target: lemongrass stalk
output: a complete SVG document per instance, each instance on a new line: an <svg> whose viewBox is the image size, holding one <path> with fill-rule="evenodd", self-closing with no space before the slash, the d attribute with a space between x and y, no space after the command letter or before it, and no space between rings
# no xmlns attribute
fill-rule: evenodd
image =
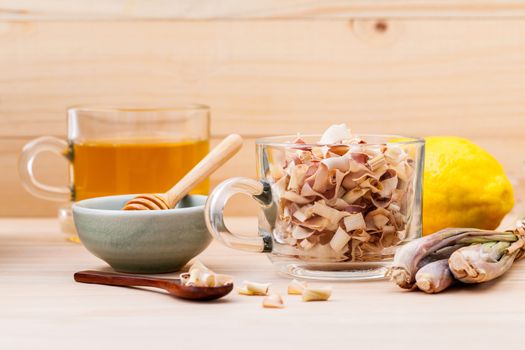
<svg viewBox="0 0 525 350"><path fill-rule="evenodd" d="M475 244L461 248L454 252L449 259L449 267L455 278L465 283L479 283L489 281L499 277L509 270L518 254L518 250L508 255L508 249L511 243L505 242L489 242L491 243Z"/></svg>
<svg viewBox="0 0 525 350"><path fill-rule="evenodd" d="M453 284L455 280L448 266L448 259L442 259L427 264L418 270L415 278L417 287L421 290L429 294L438 293L444 290Z"/></svg>
<svg viewBox="0 0 525 350"><path fill-rule="evenodd" d="M392 280L402 288L411 289L415 286L415 275L422 266L422 262L431 262L425 258L430 257L440 251L447 252L438 258L440 259L448 257L447 254L452 254L454 250L473 243L489 241L491 236L495 240L513 242L517 240L516 234L509 232L503 232L465 228L454 228L452 229L445 229L424 237L412 241L399 248L395 255L393 264L386 274Z"/></svg>

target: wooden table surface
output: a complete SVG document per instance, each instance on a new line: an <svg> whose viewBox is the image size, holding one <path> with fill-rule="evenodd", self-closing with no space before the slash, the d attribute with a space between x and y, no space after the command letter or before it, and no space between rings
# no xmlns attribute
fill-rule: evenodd
<svg viewBox="0 0 525 350"><path fill-rule="evenodd" d="M105 263L88 253L82 246L68 242L60 232L55 219L0 219L0 349L71 349L140 348L191 349L195 348L244 349L316 348L321 349L391 348L446 349L462 346L479 349L522 344L525 324L525 305L523 298L525 287L525 263L518 263L508 275L493 283L454 290L438 295L402 291L388 281L333 283L333 298L329 302L302 303L299 297L284 295L288 279L277 275L265 256L234 251L214 243L199 258L216 271L233 275L238 285L245 279L272 283L272 288L283 293L286 309L262 309L260 297L240 296L234 293L222 300L209 303L197 303L178 300L164 293L136 289L74 283L72 276L75 271L86 269L107 269ZM255 218L231 218L231 225L247 234L255 224Z"/></svg>

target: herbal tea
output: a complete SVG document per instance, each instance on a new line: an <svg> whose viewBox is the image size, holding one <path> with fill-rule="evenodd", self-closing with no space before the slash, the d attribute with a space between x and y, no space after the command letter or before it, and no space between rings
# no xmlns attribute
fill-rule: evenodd
<svg viewBox="0 0 525 350"><path fill-rule="evenodd" d="M209 142L200 140L196 141L159 141L134 139L132 140L96 140L73 144L73 200L80 200L94 197L118 194L151 193L163 192L169 189L209 152ZM196 194L207 194L209 190L209 183L208 179L197 186L191 193Z"/></svg>

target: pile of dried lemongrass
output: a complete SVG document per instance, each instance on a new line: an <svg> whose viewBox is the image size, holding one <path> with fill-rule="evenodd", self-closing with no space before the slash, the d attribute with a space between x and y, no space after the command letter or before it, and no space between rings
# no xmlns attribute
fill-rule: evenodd
<svg viewBox="0 0 525 350"><path fill-rule="evenodd" d="M442 291L455 283L478 283L490 281L504 274L512 266L513 262L525 256L525 230L523 221L516 229L502 232L496 231L462 228L446 229L410 242L403 246L396 252L393 264L387 273L388 277L402 288L413 289L418 288L427 293L437 293Z"/></svg>
<svg viewBox="0 0 525 350"><path fill-rule="evenodd" d="M271 162L267 176L272 186L272 192L277 200L279 217L274 233L278 244L275 248L276 252L286 255L294 255L300 258L321 257L338 261L375 261L392 252L394 247L405 238L410 205L414 190L414 160L404 145L393 142L380 145L368 144L365 140L353 135L345 124L331 126L325 131L317 144L307 144L300 136L287 148L277 147L268 150Z"/></svg>

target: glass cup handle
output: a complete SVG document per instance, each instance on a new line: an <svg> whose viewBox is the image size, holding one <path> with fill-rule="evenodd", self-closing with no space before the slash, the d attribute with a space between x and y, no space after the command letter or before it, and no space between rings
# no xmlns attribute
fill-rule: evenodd
<svg viewBox="0 0 525 350"><path fill-rule="evenodd" d="M240 250L254 252L272 252L272 240L270 235L266 235L255 237L242 236L229 231L224 222L224 208L229 199L234 195L239 193L251 195L256 200L263 206L267 206L272 203L271 190L269 185L249 178L239 177L235 177L227 180L218 185L210 195L206 203L205 210L205 218L207 227L211 234L221 243L229 247Z"/></svg>
<svg viewBox="0 0 525 350"><path fill-rule="evenodd" d="M60 187L47 185L42 183L35 178L33 170L34 161L38 154L45 152L51 152L65 157L64 151L68 149L68 143L64 140L49 136L45 136L33 140L26 144L22 150L18 163L19 176L25 189L33 195L43 199L55 201L66 201L70 200L70 190L66 187Z"/></svg>

